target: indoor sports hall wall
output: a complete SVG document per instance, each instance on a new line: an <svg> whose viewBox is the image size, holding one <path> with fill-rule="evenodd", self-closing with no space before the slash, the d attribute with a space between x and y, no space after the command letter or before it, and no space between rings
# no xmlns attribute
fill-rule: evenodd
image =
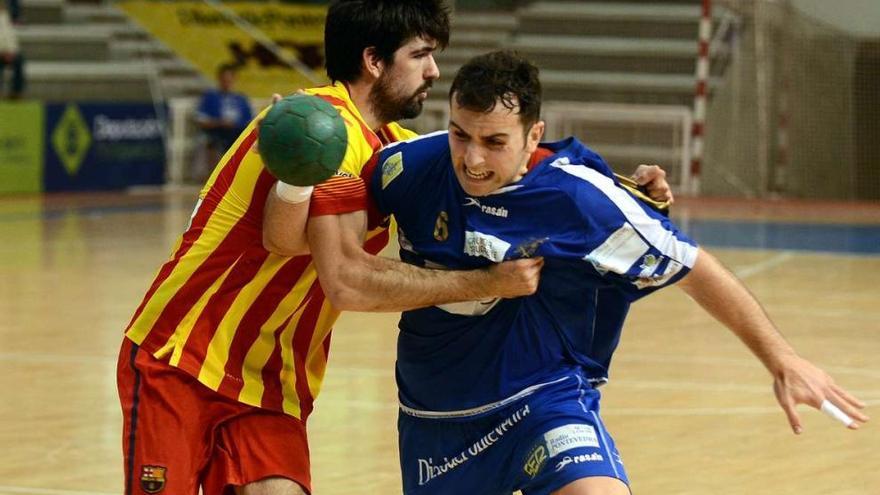
<svg viewBox="0 0 880 495"><path fill-rule="evenodd" d="M196 67L207 78L213 81L216 70L222 65L234 65L237 69L237 89L252 97L264 98L284 88L299 88L325 82L326 77L323 71L323 27L327 9L326 5L316 5L268 2L213 2L193 1L159 2L147 0L127 0L118 3L119 7L137 24L146 30L180 57Z"/></svg>
<svg viewBox="0 0 880 495"><path fill-rule="evenodd" d="M749 2L720 2L740 14L739 24L725 40L731 51L730 66L723 80L714 88L707 119L707 157L703 177L703 192L708 195L727 195L751 197L778 196L823 199L880 199L880 174L878 146L880 139L880 99L876 90L880 77L880 33L847 31L822 19L812 17L790 3L761 1ZM851 10L844 9L835 25L862 12L850 4Z"/></svg>

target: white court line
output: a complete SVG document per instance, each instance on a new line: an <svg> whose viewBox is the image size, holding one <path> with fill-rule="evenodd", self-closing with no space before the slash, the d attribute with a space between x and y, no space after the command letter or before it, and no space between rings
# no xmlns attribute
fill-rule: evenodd
<svg viewBox="0 0 880 495"><path fill-rule="evenodd" d="M778 254L760 262L749 265L732 270L737 277L743 280L751 277L762 272L780 265L788 261L794 257L794 253L790 251L781 251Z"/></svg>
<svg viewBox="0 0 880 495"><path fill-rule="evenodd" d="M615 356L616 361L628 361L651 362L667 364L701 364L714 366L723 365L753 368L760 368L760 364L757 360L715 357L675 356L669 356L649 354L641 354L625 352ZM42 363L50 364L61 363L116 365L117 356L94 356L32 353L20 352L16 353L0 353L0 362L9 361L13 362ZM332 380L333 376L352 377L394 377L394 367L379 368L335 366L331 364L328 370L327 378ZM844 374L859 375L874 378L880 378L880 370L839 366L824 366L825 371L835 374Z"/></svg>
<svg viewBox="0 0 880 495"><path fill-rule="evenodd" d="M737 407L710 407L654 408L650 407L636 408L612 408L605 410L604 415L609 417L618 416L721 416L778 414L784 414L780 406L739 406ZM867 407L880 405L880 399L871 401L865 401ZM809 407L801 405L799 409L801 413L807 410L819 411Z"/></svg>
<svg viewBox="0 0 880 495"><path fill-rule="evenodd" d="M117 495L117 494L106 492L84 491L77 491L53 489L10 486L0 486L0 495L9 495L13 494L18 495Z"/></svg>
<svg viewBox="0 0 880 495"><path fill-rule="evenodd" d="M77 355L54 354L21 352L4 352L0 354L0 361L27 363L53 364L58 363L91 364L111 364L115 366L118 356L99 356Z"/></svg>
<svg viewBox="0 0 880 495"><path fill-rule="evenodd" d="M753 368L758 369L763 369L760 363L757 359L743 359L729 358L705 356L701 357L695 356L668 356L653 354L642 354L625 352L615 356L615 361L629 361L648 362L685 365L690 364L697 364L711 366L717 366L721 365ZM880 370L839 366L822 366L825 370L832 374L844 374L859 375L874 378L880 378Z"/></svg>
<svg viewBox="0 0 880 495"><path fill-rule="evenodd" d="M748 385L729 383L696 382L684 381L630 380L610 380L608 386L615 388L627 388L680 391L685 390L707 392L733 392L763 394L772 393L772 382L768 377L766 385ZM878 390L847 390L857 397L869 397L878 396Z"/></svg>
<svg viewBox="0 0 880 495"><path fill-rule="evenodd" d="M831 320L844 318L848 320L860 320L873 323L878 320L877 312L861 313L854 312L850 309L835 310L806 308L794 306L786 307L774 304L772 312L773 316L782 315L791 315L805 317L813 317ZM876 328L869 325L864 326L854 325L850 325L846 331L849 332L875 332ZM774 295L778 296L780 295L777 291Z"/></svg>
<svg viewBox="0 0 880 495"><path fill-rule="evenodd" d="M697 364L711 366L729 366L753 368L757 369L761 367L760 363L756 360L718 357L674 356L655 354L642 354L626 352L615 356L616 361L631 361L686 365L691 364ZM117 356L94 356L28 353L0 353L0 362L40 363L51 364L69 363L84 364L116 365ZM373 378L394 377L394 366L378 368L344 366L331 364L328 368L327 379L331 380L335 377L366 377ZM880 378L880 370L841 366L824 366L823 368L832 373L858 375L874 378ZM728 386L724 384L716 384L711 386L718 388ZM737 385L729 385L734 390ZM678 384L691 382L673 382ZM625 383L619 380L614 383Z"/></svg>

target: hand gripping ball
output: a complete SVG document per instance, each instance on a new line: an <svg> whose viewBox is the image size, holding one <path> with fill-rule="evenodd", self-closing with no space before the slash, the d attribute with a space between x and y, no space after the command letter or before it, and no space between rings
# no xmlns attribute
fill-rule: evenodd
<svg viewBox="0 0 880 495"><path fill-rule="evenodd" d="M260 122L259 129L258 149L263 162L270 173L280 181L297 186L308 186L318 184L335 174L342 162L347 148L347 134L345 124L339 113L331 104L316 96L304 94L297 94L286 97L275 103Z"/></svg>

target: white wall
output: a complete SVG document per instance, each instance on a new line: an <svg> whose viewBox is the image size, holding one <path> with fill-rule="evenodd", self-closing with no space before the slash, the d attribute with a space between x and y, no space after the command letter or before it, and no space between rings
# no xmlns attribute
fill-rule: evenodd
<svg viewBox="0 0 880 495"><path fill-rule="evenodd" d="M861 37L880 37L880 0L790 0L793 5L806 14L833 26Z"/></svg>

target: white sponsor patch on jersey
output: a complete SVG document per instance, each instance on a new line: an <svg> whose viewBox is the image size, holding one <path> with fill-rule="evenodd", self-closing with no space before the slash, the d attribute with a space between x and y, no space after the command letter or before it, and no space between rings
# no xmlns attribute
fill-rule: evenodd
<svg viewBox="0 0 880 495"><path fill-rule="evenodd" d="M465 236L465 243L464 250L466 254L479 257L484 257L494 262L499 262L503 261L506 253L512 245L503 240L491 235L473 231L466 231Z"/></svg>
<svg viewBox="0 0 880 495"><path fill-rule="evenodd" d="M655 274L652 276L637 278L633 283L637 288L642 289L649 287L665 285L669 280L680 272L684 265L673 260L670 260L666 268L662 274Z"/></svg>
<svg viewBox="0 0 880 495"><path fill-rule="evenodd" d="M690 268L694 264L698 251L696 247L676 238L672 230L663 225L659 220L648 215L640 205L637 200L622 188L617 186L612 179L591 168L580 165L572 165L567 157L561 157L549 165L555 167L575 177L582 179L598 189L618 208L632 227L663 255L668 257Z"/></svg>
<svg viewBox="0 0 880 495"><path fill-rule="evenodd" d="M648 244L644 241L629 223L625 223L616 231L609 236L602 244L587 255L584 259L590 262L600 270L623 274L627 273L631 266L641 259L649 248Z"/></svg>
<svg viewBox="0 0 880 495"><path fill-rule="evenodd" d="M397 152L388 157L382 164L382 189L384 189L403 172L403 157L402 152Z"/></svg>
<svg viewBox="0 0 880 495"><path fill-rule="evenodd" d="M581 424L571 424L555 428L545 433L544 438L546 444L549 451L549 457L554 457L559 454L575 448L590 447L598 448L599 444L596 432L593 426Z"/></svg>

